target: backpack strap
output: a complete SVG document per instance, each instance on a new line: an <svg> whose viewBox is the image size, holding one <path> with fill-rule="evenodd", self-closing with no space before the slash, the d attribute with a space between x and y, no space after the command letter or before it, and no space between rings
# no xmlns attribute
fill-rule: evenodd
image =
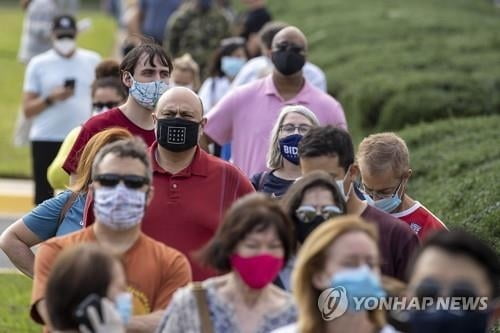
<svg viewBox="0 0 500 333"><path fill-rule="evenodd" d="M62 208L58 217L57 225L59 229L59 227L64 219L68 211L72 206L75 202L79 194L78 192L72 192L71 195L70 195Z"/></svg>
<svg viewBox="0 0 500 333"><path fill-rule="evenodd" d="M201 326L200 333L213 333L213 326L209 311L206 290L203 286L201 282L192 282L193 287L192 289L196 299Z"/></svg>
<svg viewBox="0 0 500 333"><path fill-rule="evenodd" d="M257 192L258 191L262 191L264 184L265 181L269 173L269 171L265 171L260 174L259 182L258 180Z"/></svg>

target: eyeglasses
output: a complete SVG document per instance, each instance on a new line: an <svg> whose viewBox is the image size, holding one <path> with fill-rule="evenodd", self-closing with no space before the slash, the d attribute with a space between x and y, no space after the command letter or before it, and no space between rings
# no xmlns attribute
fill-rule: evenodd
<svg viewBox="0 0 500 333"><path fill-rule="evenodd" d="M310 130L312 126L310 125L303 124L299 125L288 124L280 126L280 130L284 133L286 134L290 134L295 133L296 130L298 130L298 133L302 135L304 135Z"/></svg>
<svg viewBox="0 0 500 333"><path fill-rule="evenodd" d="M105 187L113 187L117 186L120 181L124 181L123 182L125 186L131 189L138 189L149 183L149 181L145 176L131 175L107 174L102 174L94 176L93 180Z"/></svg>
<svg viewBox="0 0 500 333"><path fill-rule="evenodd" d="M305 48L302 46L297 45L293 43L285 42L281 42L283 43L280 43L275 46L275 50L280 51L284 51L289 50L296 53L300 53L305 51Z"/></svg>
<svg viewBox="0 0 500 333"><path fill-rule="evenodd" d="M93 103L93 108L100 109L106 108L110 109L115 107L119 105L119 102L111 101L109 102L99 102Z"/></svg>
<svg viewBox="0 0 500 333"><path fill-rule="evenodd" d="M302 205L295 211L296 215L300 220L305 223L309 223L314 220L317 215L322 216L326 220L342 214L340 208L334 205L328 205L322 206L317 208L311 205Z"/></svg>
<svg viewBox="0 0 500 333"><path fill-rule="evenodd" d="M369 189L367 189L365 184L361 183L360 189L365 193L369 195L372 199L376 200L377 199L383 199L393 197L398 193L400 189L404 179L403 180L402 178L397 187L393 190L391 194L381 193L380 192Z"/></svg>

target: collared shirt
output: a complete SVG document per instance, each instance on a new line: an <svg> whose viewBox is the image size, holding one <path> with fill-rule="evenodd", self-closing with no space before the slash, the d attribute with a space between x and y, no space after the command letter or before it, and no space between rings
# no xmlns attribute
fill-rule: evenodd
<svg viewBox="0 0 500 333"><path fill-rule="evenodd" d="M232 141L232 158L235 164L249 177L259 172L266 170L266 155L269 148L269 142L272 128L278 117L282 108L287 105L300 104L310 109L317 117L321 125L329 124L346 129L347 125L343 109L339 102L332 97L311 85L306 79L303 87L295 97L285 102L276 89L271 75L264 78L244 86L240 87L229 93L219 102L207 116L208 120L204 130L207 135L221 145Z"/></svg>
<svg viewBox="0 0 500 333"><path fill-rule="evenodd" d="M206 153L198 148L190 165L176 174L172 174L162 169L156 160L157 143L154 143L150 149L152 158L153 172L153 184L155 191L152 201L148 207L142 225L142 230L148 235L182 252L187 256L192 265L194 280L203 280L215 274L209 270L202 268L192 257L195 252L205 245L212 238L222 219L226 210L241 196L254 191L250 182L237 168L230 164Z"/></svg>
<svg viewBox="0 0 500 333"><path fill-rule="evenodd" d="M235 88L242 85L249 83L266 76L272 73L273 65L270 59L266 56L260 56L251 59L243 66L234 79L231 84L231 88ZM327 93L327 83L325 74L319 67L309 62L306 62L303 68L303 74L305 79L314 86Z"/></svg>

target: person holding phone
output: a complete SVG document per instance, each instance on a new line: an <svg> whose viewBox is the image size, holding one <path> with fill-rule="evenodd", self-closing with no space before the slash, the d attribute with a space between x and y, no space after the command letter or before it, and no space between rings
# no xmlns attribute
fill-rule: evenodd
<svg viewBox="0 0 500 333"><path fill-rule="evenodd" d="M23 91L23 107L24 115L32 121L29 137L31 143L33 174L35 182L35 205L53 196L53 191L46 178L47 169L57 153L63 140L73 128L84 122L90 117L92 104L91 97L91 87L94 80L94 69L100 61L100 56L92 51L76 48L77 26L74 17L67 15L61 15L54 19L52 27L52 48L45 52L32 58L28 65L26 70Z"/></svg>

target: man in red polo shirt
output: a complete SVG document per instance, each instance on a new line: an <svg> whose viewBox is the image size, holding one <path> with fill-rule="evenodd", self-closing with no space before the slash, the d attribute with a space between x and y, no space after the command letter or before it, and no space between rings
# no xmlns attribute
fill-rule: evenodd
<svg viewBox="0 0 500 333"><path fill-rule="evenodd" d="M128 130L133 134L140 137L150 146L155 141L154 125L151 113L159 98L168 87L170 75L173 68L171 60L162 47L151 43L143 43L132 50L125 56L120 65L120 71L122 75L122 82L129 90L129 96L125 104L93 117L83 124L81 131L68 156L62 168L69 174L74 174L83 149L92 136L105 129L112 127L122 127Z"/></svg>
<svg viewBox="0 0 500 333"><path fill-rule="evenodd" d="M240 197L254 190L252 185L242 172L234 166L205 152L197 146L207 120L203 116L203 107L198 96L188 88L176 87L165 92L158 102L153 116L156 124L156 142L150 147L153 169L155 194L145 216L142 228L146 234L184 253L192 263L193 280L202 280L212 276L213 272L199 266L193 258L193 253L207 243L213 236L226 210Z"/></svg>

